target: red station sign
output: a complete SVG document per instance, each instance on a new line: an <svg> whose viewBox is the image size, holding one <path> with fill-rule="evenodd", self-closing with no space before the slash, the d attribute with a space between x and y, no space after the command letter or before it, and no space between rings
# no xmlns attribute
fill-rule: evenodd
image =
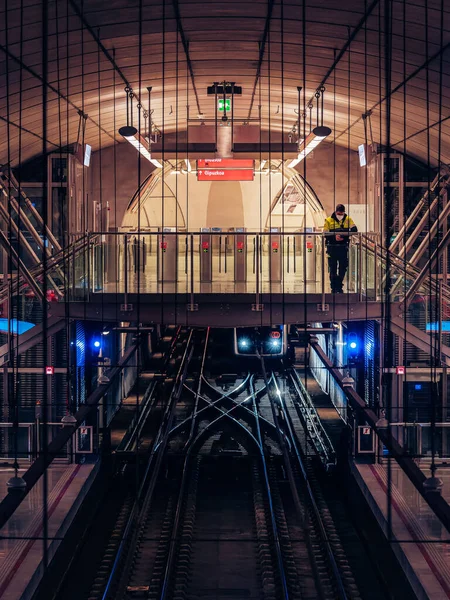
<svg viewBox="0 0 450 600"><path fill-rule="evenodd" d="M197 169L214 169L218 168L223 169L254 169L254 159L242 159L220 158L215 159L201 159L197 160Z"/></svg>
<svg viewBox="0 0 450 600"><path fill-rule="evenodd" d="M213 168L197 169L197 181L253 181L254 177L254 169L224 169L215 167Z"/></svg>

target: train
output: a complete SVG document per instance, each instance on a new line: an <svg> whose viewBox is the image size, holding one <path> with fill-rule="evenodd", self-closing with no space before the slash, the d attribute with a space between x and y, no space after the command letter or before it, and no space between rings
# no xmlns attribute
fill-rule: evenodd
<svg viewBox="0 0 450 600"><path fill-rule="evenodd" d="M276 357L285 355L287 348L287 337L285 325L274 325L276 326L248 327L234 328L234 351L236 355L252 357L260 355L267 357Z"/></svg>

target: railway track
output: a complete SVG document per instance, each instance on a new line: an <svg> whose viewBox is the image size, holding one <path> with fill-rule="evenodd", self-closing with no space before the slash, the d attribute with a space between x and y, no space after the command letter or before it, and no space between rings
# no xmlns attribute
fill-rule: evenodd
<svg viewBox="0 0 450 600"><path fill-rule="evenodd" d="M357 593L348 595L340 576L319 510L314 505L295 435L287 419L275 375L259 378L248 375L240 380L232 390L224 393L211 384L205 375L209 330L201 342L192 342L183 362L173 402L168 404L165 430L161 430L153 451L153 474L136 520L136 531L129 545L129 559L116 569L117 583L104 594L103 598L147 598L165 600L245 598L275 600L358 598ZM195 347L203 342L203 347L195 371L189 368Z"/></svg>
<svg viewBox="0 0 450 600"><path fill-rule="evenodd" d="M105 556L107 567L101 570L89 598L106 600L140 598L160 600L227 600L231 598L275 600L343 599L356 600L363 597L353 573L357 561L348 561L345 548L339 539L344 527L336 528L311 456L313 447L300 427L299 415L290 396L287 376L267 372L262 360L260 375L247 374L236 379L234 387L225 392L212 383L206 371L210 330L188 331L160 420L160 427L152 442L137 499L132 508L123 509ZM140 423L140 432L146 432L145 423Z"/></svg>

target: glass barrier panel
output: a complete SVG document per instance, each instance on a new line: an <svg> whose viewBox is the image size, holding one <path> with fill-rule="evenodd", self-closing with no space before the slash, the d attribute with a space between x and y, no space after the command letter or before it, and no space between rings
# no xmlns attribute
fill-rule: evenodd
<svg viewBox="0 0 450 600"><path fill-rule="evenodd" d="M180 294L201 293L247 293L322 294L331 292L326 237L321 233L292 232L288 233L219 232L179 233L165 231L161 232L90 234L87 240L78 240L65 251L62 259L52 264L47 275L49 289L56 287L68 293L71 300L85 301L90 294L107 293L176 293ZM344 292L360 295L360 299L381 300L386 267L381 249L375 250L377 244L367 240L363 243L360 234L352 235L348 255L348 266L344 281ZM394 283L404 276L395 264L392 268ZM395 299L402 298L400 286ZM404 279L408 284L415 279Z"/></svg>

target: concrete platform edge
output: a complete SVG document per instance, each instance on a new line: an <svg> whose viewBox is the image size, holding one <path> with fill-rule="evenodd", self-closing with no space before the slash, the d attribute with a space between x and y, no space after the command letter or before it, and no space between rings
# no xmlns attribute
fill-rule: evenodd
<svg viewBox="0 0 450 600"><path fill-rule="evenodd" d="M399 543L391 543L391 547L413 590L419 600L429 600L429 596L425 591L415 571L410 564ZM361 474L353 462L351 464L351 471L367 502L378 523L387 540L387 522L376 501L373 497Z"/></svg>
<svg viewBox="0 0 450 600"><path fill-rule="evenodd" d="M95 464L89 475L85 481L75 501L60 526L55 537L63 538L67 532L77 513L89 490L96 478L102 461L98 460ZM37 589L42 579L44 572L43 562L41 561L36 569L27 586L20 600L31 600ZM48 549L49 559L49 566L58 551L58 548L62 540L58 539L51 542Z"/></svg>

